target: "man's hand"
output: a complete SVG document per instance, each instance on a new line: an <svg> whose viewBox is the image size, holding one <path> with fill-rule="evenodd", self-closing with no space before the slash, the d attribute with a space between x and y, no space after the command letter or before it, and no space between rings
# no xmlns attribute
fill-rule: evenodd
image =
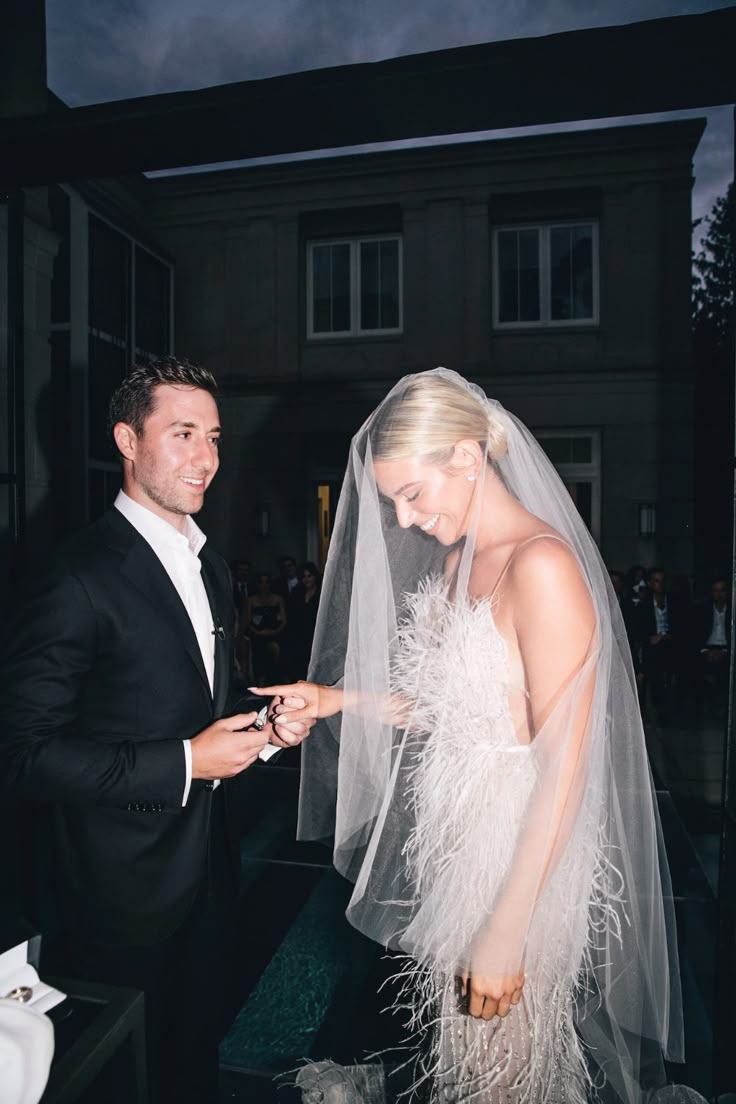
<svg viewBox="0 0 736 1104"><path fill-rule="evenodd" d="M247 729L257 718L257 712L246 713L220 719L191 739L192 765L192 777L210 779L227 778L237 775L250 766L257 758L259 753L268 741L269 731L267 727L261 730Z"/></svg>

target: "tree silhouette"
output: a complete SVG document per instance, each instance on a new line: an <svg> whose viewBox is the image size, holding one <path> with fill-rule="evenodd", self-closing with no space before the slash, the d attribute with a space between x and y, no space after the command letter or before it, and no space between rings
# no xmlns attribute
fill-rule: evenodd
<svg viewBox="0 0 736 1104"><path fill-rule="evenodd" d="M732 181L725 195L716 199L710 215L705 218L709 230L702 240L701 251L693 258L693 329L696 346L702 343L708 346L710 351L734 355L734 287L736 280L734 244L734 186Z"/></svg>
<svg viewBox="0 0 736 1104"><path fill-rule="evenodd" d="M736 280L734 241L734 188L732 182L725 195L717 199L705 221L708 228L698 253L693 258L692 322L693 330L693 352L696 375L695 411L695 534L696 572L704 583L708 575L725 570L731 562L732 548L734 425L734 376L736 365L734 310L734 287Z"/></svg>

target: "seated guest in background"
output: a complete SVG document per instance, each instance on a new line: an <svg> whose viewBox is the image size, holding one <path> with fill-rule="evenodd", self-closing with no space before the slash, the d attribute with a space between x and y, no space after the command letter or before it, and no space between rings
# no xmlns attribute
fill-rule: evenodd
<svg viewBox="0 0 736 1104"><path fill-rule="evenodd" d="M632 619L632 640L641 648L641 661L644 684L643 694L648 689L656 714L658 723L665 724L669 719L668 697L675 678L683 675L688 613L676 596L668 596L665 572L660 567L651 567L647 574L648 591L643 593Z"/></svg>
<svg viewBox="0 0 736 1104"><path fill-rule="evenodd" d="M279 574L276 578L272 580L271 588L274 594L280 595L285 600L294 592L299 585L299 577L297 571L296 560L291 556L286 555L279 558L278 562Z"/></svg>
<svg viewBox="0 0 736 1104"><path fill-rule="evenodd" d="M233 599L233 603L238 614L243 606L249 592L250 564L247 559L236 559L230 562L230 569L232 581Z"/></svg>
<svg viewBox="0 0 736 1104"><path fill-rule="evenodd" d="M272 591L270 575L262 571L257 574L257 590L248 597L245 607L245 631L251 640L253 673L258 684L275 681L281 669L282 652L280 639L287 625L287 619L284 598Z"/></svg>
<svg viewBox="0 0 736 1104"><path fill-rule="evenodd" d="M317 567L313 562L308 561L302 565L300 572L301 584L293 594L289 603L289 630L291 665L294 679L304 679L307 675L319 604L321 585L321 575Z"/></svg>
<svg viewBox="0 0 736 1104"><path fill-rule="evenodd" d="M616 569L609 569L609 577L621 611L634 664L635 671L638 670L637 659L640 667L640 656L638 650L634 645L632 637L632 626L634 607L626 589L626 580L623 572Z"/></svg>
<svg viewBox="0 0 736 1104"><path fill-rule="evenodd" d="M710 698L716 705L723 700L728 687L731 628L731 598L729 581L723 576L717 576L712 582L709 601L697 605L693 611L692 632L695 649L695 666L696 690L699 701Z"/></svg>
<svg viewBox="0 0 736 1104"><path fill-rule="evenodd" d="M625 591L628 598L637 606L643 594L648 589L646 582L647 570L641 565L634 565L627 570L625 584Z"/></svg>

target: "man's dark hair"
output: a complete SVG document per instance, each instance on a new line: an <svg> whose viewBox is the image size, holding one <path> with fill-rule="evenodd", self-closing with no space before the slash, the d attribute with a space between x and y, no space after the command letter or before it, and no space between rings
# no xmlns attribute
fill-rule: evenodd
<svg viewBox="0 0 736 1104"><path fill-rule="evenodd" d="M119 422L129 424L139 437L143 432L146 419L155 409L155 388L164 384L184 386L205 390L215 398L218 391L216 380L208 369L186 359L165 356L134 365L110 399L108 415L108 431L111 437L114 426Z"/></svg>

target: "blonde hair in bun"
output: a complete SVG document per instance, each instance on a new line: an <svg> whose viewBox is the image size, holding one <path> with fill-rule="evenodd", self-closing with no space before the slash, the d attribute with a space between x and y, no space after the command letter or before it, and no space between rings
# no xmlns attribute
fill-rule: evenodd
<svg viewBox="0 0 736 1104"><path fill-rule="evenodd" d="M454 445L460 440L476 440L492 462L505 455L507 447L506 428L490 403L481 400L468 388L442 375L429 372L412 380L401 394L389 399L379 415L371 435L374 457L383 460L395 460L415 456L425 457L432 463L443 464L449 462Z"/></svg>

